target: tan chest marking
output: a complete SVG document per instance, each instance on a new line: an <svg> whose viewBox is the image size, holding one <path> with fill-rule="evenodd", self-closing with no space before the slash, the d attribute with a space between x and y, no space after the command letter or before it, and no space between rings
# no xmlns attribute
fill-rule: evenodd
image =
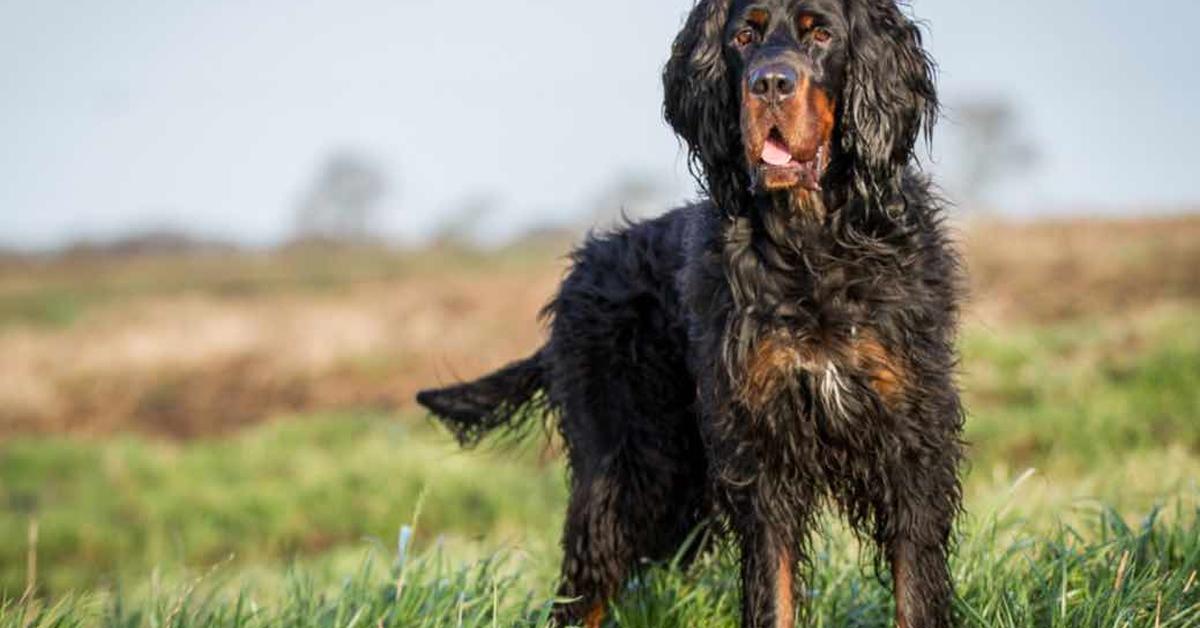
<svg viewBox="0 0 1200 628"><path fill-rule="evenodd" d="M769 402L779 395L797 371L815 369L816 363L808 348L780 334L772 334L761 339L755 344L748 359L738 392L739 400L747 407L753 410L764 408Z"/></svg>
<svg viewBox="0 0 1200 628"><path fill-rule="evenodd" d="M763 408L786 388L798 372L808 372L816 378L817 390L828 407L839 410L843 396L849 388L845 378L853 373L866 377L871 387L886 406L895 407L903 395L906 384L907 373L900 360L881 343L873 333L866 331L855 334L848 342L826 346L812 342L798 342L782 334L773 334L759 340L752 350L737 392L739 400L751 410Z"/></svg>
<svg viewBox="0 0 1200 628"><path fill-rule="evenodd" d="M898 358L882 345L873 333L865 332L857 335L852 347L855 362L858 369L867 374L871 386L883 402L890 407L895 407L903 395L907 377L907 372Z"/></svg>

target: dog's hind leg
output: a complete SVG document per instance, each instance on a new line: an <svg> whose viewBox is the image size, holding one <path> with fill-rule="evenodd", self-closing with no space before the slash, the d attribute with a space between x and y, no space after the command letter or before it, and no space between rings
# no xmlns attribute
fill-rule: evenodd
<svg viewBox="0 0 1200 628"><path fill-rule="evenodd" d="M624 583L646 561L668 560L679 550L699 524L703 515L703 474L681 474L684 469L662 460L655 460L651 453L630 446L618 449L593 470L574 479L562 542L564 553L559 597L563 602L554 613L560 626L583 624L589 628L600 626L607 605L618 593Z"/></svg>
<svg viewBox="0 0 1200 628"><path fill-rule="evenodd" d="M583 624L589 628L599 627L607 604L627 576L634 562L634 543L620 513L622 496L620 480L607 471L588 477L574 479L564 529L562 542L564 554L560 586L558 594L560 601L554 612L559 626Z"/></svg>

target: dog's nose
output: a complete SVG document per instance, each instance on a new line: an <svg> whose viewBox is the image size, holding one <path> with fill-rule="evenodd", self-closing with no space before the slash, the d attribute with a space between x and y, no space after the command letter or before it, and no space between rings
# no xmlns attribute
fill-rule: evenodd
<svg viewBox="0 0 1200 628"><path fill-rule="evenodd" d="M756 97L769 102L779 102L785 100L794 94L798 80L796 70L786 63L769 63L753 70L749 77L749 92Z"/></svg>

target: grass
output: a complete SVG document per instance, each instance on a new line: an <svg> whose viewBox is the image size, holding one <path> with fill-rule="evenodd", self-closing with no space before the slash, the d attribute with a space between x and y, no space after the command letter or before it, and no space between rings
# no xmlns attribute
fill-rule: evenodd
<svg viewBox="0 0 1200 628"><path fill-rule="evenodd" d="M1006 461L1015 467L1033 465L1068 472L1117 465L1131 453L1177 447L1200 453L1200 325L1200 312L1189 308L1162 308L1128 319L1104 319L1011 329L1001 333L977 329L964 340L965 387L972 412L968 436L984 460Z"/></svg>
<svg viewBox="0 0 1200 628"><path fill-rule="evenodd" d="M565 495L561 464L533 440L512 450L456 451L444 433L412 417L345 413L298 417L254 427L231 438L173 442L126 435L112 438L22 437L0 444L0 564L0 626L125 625L185 626L352 625L436 626L545 625L557 561L555 543ZM958 609L970 626L1200 626L1200 484L1200 314L1192 307L1161 307L1128 319L1108 318L993 330L974 326L963 340L972 460L966 482L968 511L954 568L961 596ZM718 552L683 573L660 565L629 587L611 614L621 626L735 626L737 572L729 552ZM810 588L813 626L884 626L889 622L890 596L870 573L848 533L831 521L821 536ZM36 595L26 596L28 526L38 521ZM423 502L418 523L397 552L393 539L401 522L408 521Z"/></svg>
<svg viewBox="0 0 1200 628"><path fill-rule="evenodd" d="M561 243L545 243L495 255L297 248L270 253L23 260L0 268L0 524L0 626L544 626L553 597L566 486L561 462L536 438L512 448L459 452L444 432L411 414L324 408L393 407L419 383L444 380L452 368L483 369L537 340L530 316L561 270L549 261ZM967 510L954 563L959 613L967 626L1200 626L1200 286L1194 273L1200 220L1017 226L967 232L977 295L962 344L971 461L964 480ZM622 627L737 625L736 557L725 549L704 557L686 570L655 564L628 586L609 614ZM816 541L807 626L890 626L892 598L839 522L825 521ZM299 343L298 330L326 342Z"/></svg>
<svg viewBox="0 0 1200 628"><path fill-rule="evenodd" d="M500 553L467 565L451 561L437 548L413 557L403 532L395 552L372 551L337 583L321 583L304 571L288 570L271 586L253 587L216 569L171 587L156 586L130 599L120 592L66 596L55 601L25 600L0 604L0 626L357 626L547 626L551 599L546 585L528 594L508 555ZM963 625L985 627L1068 626L1141 626L1186 627L1200 624L1200 511L1179 506L1168 524L1157 509L1136 526L1128 526L1118 514L1103 509L1089 514L1086 527L1061 526L1050 536L1029 536L1019 522L994 513L965 537L953 566L960 596L956 603ZM721 551L705 557L686 571L664 566L655 567L631 584L610 611L615 624L632 627L737 626L736 566L729 551ZM884 585L865 574L843 531L827 528L814 561L815 576L810 584L810 626L889 626L893 605Z"/></svg>
<svg viewBox="0 0 1200 628"><path fill-rule="evenodd" d="M42 584L49 593L106 584L113 575L145 573L160 563L213 564L233 554L240 561L261 561L309 555L371 537L384 538L409 516L423 490L436 495L436 506L427 510L423 530L453 532L465 540L490 534L497 539L528 532L543 538L552 536L553 513L566 491L558 465L539 467L527 451L512 457L467 455L456 451L450 441L427 427L376 416L320 416L267 426L231 440L213 440L177 446L128 437L91 443L71 440L30 439L7 443L0 458L1 495L10 508L0 518L0 538L21 539L32 516L38 518ZM0 585L12 595L24 584L24 546L13 543L0 545Z"/></svg>

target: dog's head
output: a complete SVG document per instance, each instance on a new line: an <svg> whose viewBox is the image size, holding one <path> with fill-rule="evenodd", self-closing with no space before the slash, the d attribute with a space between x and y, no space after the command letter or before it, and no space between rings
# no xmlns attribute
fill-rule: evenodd
<svg viewBox="0 0 1200 628"><path fill-rule="evenodd" d="M735 206L748 195L814 193L830 185L850 184L861 195L886 201L895 192L921 129L932 123L937 107L932 65L921 46L920 32L892 0L699 0L677 38L664 73L666 119L687 144L697 174L718 203Z"/></svg>

